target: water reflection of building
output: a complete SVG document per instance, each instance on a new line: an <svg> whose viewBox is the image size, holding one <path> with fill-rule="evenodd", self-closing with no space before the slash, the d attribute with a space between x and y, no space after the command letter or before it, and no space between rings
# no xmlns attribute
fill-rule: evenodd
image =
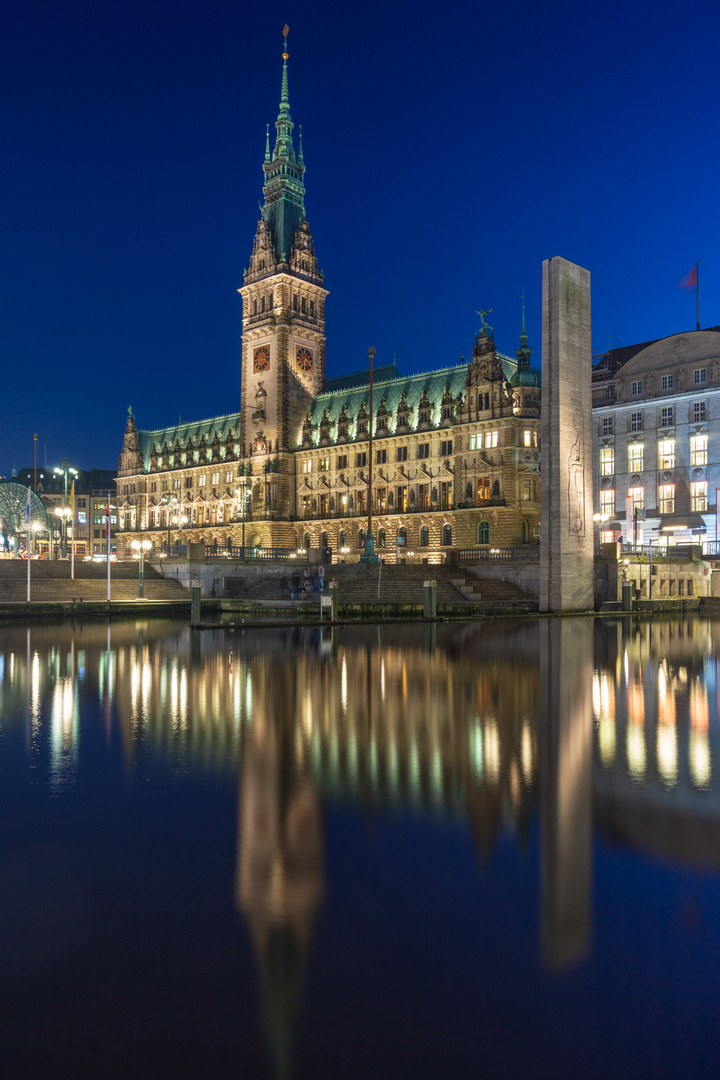
<svg viewBox="0 0 720 1080"><path fill-rule="evenodd" d="M615 839L674 862L720 867L720 785L717 774L720 733L718 726L718 638L720 630L714 623L698 620L649 624L619 623L611 639L612 653L608 652L593 677L593 707L596 734L593 782L596 823Z"/></svg>

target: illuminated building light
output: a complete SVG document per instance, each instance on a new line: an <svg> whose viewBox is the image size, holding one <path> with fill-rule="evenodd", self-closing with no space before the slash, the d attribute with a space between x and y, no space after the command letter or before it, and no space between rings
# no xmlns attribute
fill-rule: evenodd
<svg viewBox="0 0 720 1080"><path fill-rule="evenodd" d="M482 782L483 776L484 764L483 741L482 729L478 719L469 731L469 747L470 759L474 774L478 782Z"/></svg>

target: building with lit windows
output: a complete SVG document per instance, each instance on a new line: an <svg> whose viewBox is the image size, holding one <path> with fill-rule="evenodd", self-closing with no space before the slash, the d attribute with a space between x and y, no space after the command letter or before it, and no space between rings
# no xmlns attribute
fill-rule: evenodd
<svg viewBox="0 0 720 1080"><path fill-rule="evenodd" d="M540 504L540 374L532 365L523 313L520 347L513 358L500 352L483 314L470 361L405 378L394 365L376 367L370 395L370 370L337 378L326 378L325 304L328 296L306 216L302 141L295 147L288 92L288 53L283 53L281 97L274 148L267 137L264 164L264 201L241 294L243 306L241 401L239 412L152 431L139 429L129 411L118 472L119 553L141 533L162 544L182 540L216 545L257 547L363 549L370 498L375 548L392 562L409 549L433 562L452 550L538 544Z"/></svg>
<svg viewBox="0 0 720 1080"><path fill-rule="evenodd" d="M600 540L646 544L667 539L669 544L719 540L717 520L720 479L720 326L611 350L593 368L593 452L596 511L600 518Z"/></svg>

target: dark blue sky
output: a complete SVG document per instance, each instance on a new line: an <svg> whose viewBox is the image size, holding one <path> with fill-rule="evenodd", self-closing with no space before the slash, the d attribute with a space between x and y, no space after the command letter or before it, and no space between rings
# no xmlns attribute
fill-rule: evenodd
<svg viewBox="0 0 720 1080"><path fill-rule="evenodd" d="M81 467L116 467L128 403L142 428L217 415L239 408L241 305L238 293L258 218L266 122L274 123L279 102L283 22L290 23L290 97L293 120L303 126L308 218L327 285L328 376L365 367L370 343L378 346L377 363L393 360L405 374L451 364L470 354L479 308L489 308L499 349L517 349L523 289L534 361L540 365L541 261L558 253L592 271L594 351L603 350L610 335L624 345L695 327L694 294L676 290L675 282L700 260L701 325L720 324L718 241L717 45L720 19L717 5L526 3L436 5L314 2L252 5L210 0L30 3L7 9L0 37L0 92L4 165L0 177L3 211L0 328L3 403L0 432L0 475L32 462L33 432L38 431L39 463L55 464L66 456Z"/></svg>

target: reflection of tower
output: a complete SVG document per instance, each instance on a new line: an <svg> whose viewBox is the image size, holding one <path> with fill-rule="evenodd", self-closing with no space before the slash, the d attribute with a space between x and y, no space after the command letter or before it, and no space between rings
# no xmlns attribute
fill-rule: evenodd
<svg viewBox="0 0 720 1080"><path fill-rule="evenodd" d="M550 620L540 625L541 710L539 739L541 789L543 950L546 961L551 967L568 967L581 960L588 948L591 887L592 804L591 797L592 743L592 623L588 620Z"/></svg>
<svg viewBox="0 0 720 1080"><path fill-rule="evenodd" d="M262 987L263 1010L278 1077L289 1076L292 1030L299 1007L302 973L315 914L323 894L324 880L321 806L304 759L304 746L292 726L280 719L266 724L255 722L246 742L243 755L239 829L240 845L237 890L237 900L247 919L255 947Z"/></svg>

